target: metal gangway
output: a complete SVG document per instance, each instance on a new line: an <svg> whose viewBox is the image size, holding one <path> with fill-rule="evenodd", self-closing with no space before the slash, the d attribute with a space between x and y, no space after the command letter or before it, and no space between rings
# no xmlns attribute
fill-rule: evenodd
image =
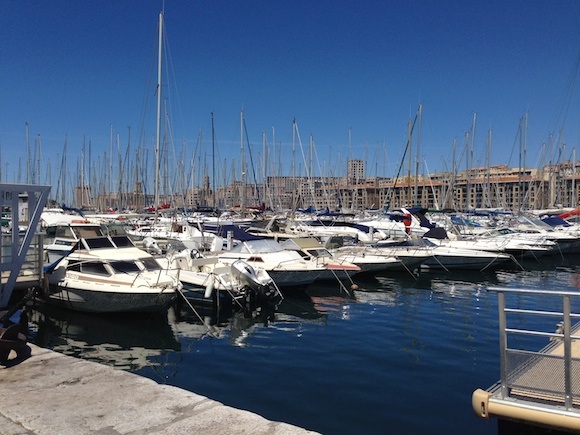
<svg viewBox="0 0 580 435"><path fill-rule="evenodd" d="M496 417L521 423L551 428L578 431L580 426L580 314L572 312L573 303L580 304L580 291L568 291L520 289L501 287L491 287L487 290L498 294L500 363L500 380L486 390L478 389L472 394L472 405L476 415L483 418ZM537 349L538 340L547 344ZM545 309L533 309L527 305L539 306ZM508 298L514 305L507 303Z"/></svg>
<svg viewBox="0 0 580 435"><path fill-rule="evenodd" d="M47 186L18 184L0 184L0 204L3 218L6 218L7 225L2 227L2 231L0 255L0 310L7 308L14 289L18 283L25 285L31 283L38 283L42 277L43 250L42 237L36 234L42 212L46 203L51 187ZM31 243L33 247L30 251Z"/></svg>

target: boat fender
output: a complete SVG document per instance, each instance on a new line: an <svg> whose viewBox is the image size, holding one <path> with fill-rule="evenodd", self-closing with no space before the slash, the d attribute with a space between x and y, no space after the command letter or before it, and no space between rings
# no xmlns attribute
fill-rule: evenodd
<svg viewBox="0 0 580 435"><path fill-rule="evenodd" d="M214 288L214 280L213 277L207 286L204 294L204 298L210 298L213 292Z"/></svg>

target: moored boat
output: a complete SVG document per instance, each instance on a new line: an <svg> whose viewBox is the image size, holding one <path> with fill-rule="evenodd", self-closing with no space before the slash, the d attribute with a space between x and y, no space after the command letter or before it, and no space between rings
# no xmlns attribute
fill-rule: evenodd
<svg viewBox="0 0 580 435"><path fill-rule="evenodd" d="M305 287L311 284L326 270L325 266L317 264L303 258L298 252L284 249L279 243L273 240L259 239L255 240L247 240L242 242L229 251L219 254L219 259L225 263L229 264L241 259L255 268L259 267L265 269L279 288L290 288Z"/></svg>
<svg viewBox="0 0 580 435"><path fill-rule="evenodd" d="M69 254L46 268L45 273L45 284L41 295L47 302L75 310L100 313L121 312L150 312L165 309L177 296L176 290L182 286L177 279L169 274L150 254L136 247L127 236L102 236L93 238L81 238Z"/></svg>
<svg viewBox="0 0 580 435"><path fill-rule="evenodd" d="M236 302L239 306L252 311L265 305L273 306L280 301L280 293L273 280L263 268L254 268L241 259L228 265L222 261L216 255L204 257L197 251L185 249L178 252L168 252L166 256L157 259L184 285L183 291L184 295L197 301L211 303L215 301L219 304Z"/></svg>
<svg viewBox="0 0 580 435"><path fill-rule="evenodd" d="M326 271L321 272L317 280L337 280L348 279L362 270L359 266L343 259L336 258L313 237L300 237L287 239L280 245L286 249L293 250L301 254L304 258L309 259L317 264L325 265Z"/></svg>

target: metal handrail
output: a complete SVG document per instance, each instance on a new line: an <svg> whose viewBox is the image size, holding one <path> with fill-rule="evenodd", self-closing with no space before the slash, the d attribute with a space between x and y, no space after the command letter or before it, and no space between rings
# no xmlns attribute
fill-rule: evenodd
<svg viewBox="0 0 580 435"><path fill-rule="evenodd" d="M500 362L501 378L500 391L502 399L506 399L509 395L507 365L507 355L508 351L507 334L515 334L563 338L564 347L564 399L566 410L572 409L571 354L571 339L580 337L571 335L571 318L579 318L580 314L571 313L570 299L574 297L580 297L580 292L576 291L560 291L525 289L518 289L502 287L490 287L486 290L498 293L499 328L500 336ZM543 316L562 317L562 323L563 329L561 333L549 333L519 329L507 328L506 313L516 313ZM506 308L505 294L526 294L530 295L560 297L562 298L563 309L561 313L548 311Z"/></svg>

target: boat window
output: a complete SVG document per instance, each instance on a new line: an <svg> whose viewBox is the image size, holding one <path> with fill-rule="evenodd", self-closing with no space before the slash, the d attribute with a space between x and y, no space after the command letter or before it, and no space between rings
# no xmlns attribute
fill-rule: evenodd
<svg viewBox="0 0 580 435"><path fill-rule="evenodd" d="M109 238L108 238L104 236L103 237L99 237L95 238L85 239L85 242L90 249L101 248L114 248L114 246Z"/></svg>
<svg viewBox="0 0 580 435"><path fill-rule="evenodd" d="M422 238L423 245L429 247L434 247L438 246L438 245L428 238Z"/></svg>
<svg viewBox="0 0 580 435"><path fill-rule="evenodd" d="M279 252L284 250L278 242L273 240L262 239L260 240L251 240L244 243L246 246L249 252L254 253L266 253Z"/></svg>
<svg viewBox="0 0 580 435"><path fill-rule="evenodd" d="M45 228L46 236L48 238L54 238L56 233L57 227L52 225Z"/></svg>
<svg viewBox="0 0 580 435"><path fill-rule="evenodd" d="M81 272L81 264L80 262L77 262L73 263L69 263L67 267L67 269L68 271Z"/></svg>
<svg viewBox="0 0 580 435"><path fill-rule="evenodd" d="M109 276L110 274L103 263L97 262L83 262L85 263L80 263L82 273L87 273L101 275Z"/></svg>
<svg viewBox="0 0 580 435"><path fill-rule="evenodd" d="M331 257L331 255L326 249L320 248L322 249L309 249L308 252L314 257Z"/></svg>
<svg viewBox="0 0 580 435"><path fill-rule="evenodd" d="M140 272L140 269L138 265L133 261L110 261L109 263L112 268L117 272L124 273L129 273Z"/></svg>
<svg viewBox="0 0 580 435"><path fill-rule="evenodd" d="M55 233L55 237L71 238L75 238L74 234L69 226L57 226Z"/></svg>
<svg viewBox="0 0 580 435"><path fill-rule="evenodd" d="M156 259L152 258L140 258L139 260L143 263L147 271L148 270L161 270L162 266L158 263Z"/></svg>
<svg viewBox="0 0 580 435"><path fill-rule="evenodd" d="M112 236L116 236L125 235L127 234L123 225L116 223L109 223L105 224L101 224L101 232L108 235Z"/></svg>
<svg viewBox="0 0 580 435"><path fill-rule="evenodd" d="M78 238L90 238L99 237L103 235L102 230L101 232L100 226L88 226L84 227L73 227L74 231Z"/></svg>
<svg viewBox="0 0 580 435"><path fill-rule="evenodd" d="M305 252L301 250L297 250L296 252L298 252L302 258L306 259L306 260L310 259L310 256ZM315 254L314 256L316 256Z"/></svg>
<svg viewBox="0 0 580 435"><path fill-rule="evenodd" d="M115 236L111 237L114 243L117 247L133 247L134 245L127 235L120 235L119 236Z"/></svg>

